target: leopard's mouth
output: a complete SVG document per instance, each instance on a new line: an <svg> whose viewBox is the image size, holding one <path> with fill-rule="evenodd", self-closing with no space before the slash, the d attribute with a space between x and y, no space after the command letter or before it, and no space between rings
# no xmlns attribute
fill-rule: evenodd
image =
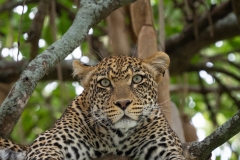
<svg viewBox="0 0 240 160"><path fill-rule="evenodd" d="M131 120L133 119L129 117L130 116L125 115L119 120L126 120L124 121Z"/></svg>
<svg viewBox="0 0 240 160"><path fill-rule="evenodd" d="M137 121L135 120L134 120L126 115L123 116L123 117L114 124L114 127L118 129L123 129L127 130L136 126L137 125Z"/></svg>

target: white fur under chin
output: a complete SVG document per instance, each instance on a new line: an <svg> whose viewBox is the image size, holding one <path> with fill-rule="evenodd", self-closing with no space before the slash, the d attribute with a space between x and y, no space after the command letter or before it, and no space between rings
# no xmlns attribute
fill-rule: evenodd
<svg viewBox="0 0 240 160"><path fill-rule="evenodd" d="M18 152L12 152L4 149L0 149L0 160L24 160L25 156L26 156L26 152L25 151L23 152L16 153Z"/></svg>
<svg viewBox="0 0 240 160"><path fill-rule="evenodd" d="M122 119L115 123L114 126L116 129L120 129L122 131L127 132L129 129L134 127L137 126L137 121L131 119L127 119L126 118Z"/></svg>

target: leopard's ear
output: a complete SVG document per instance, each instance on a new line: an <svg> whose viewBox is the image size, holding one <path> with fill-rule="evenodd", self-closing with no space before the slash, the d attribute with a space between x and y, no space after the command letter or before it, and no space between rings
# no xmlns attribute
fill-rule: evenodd
<svg viewBox="0 0 240 160"><path fill-rule="evenodd" d="M166 53L162 52L156 52L155 54L144 60L143 59L143 64L146 68L154 77L156 82L159 83L162 79L166 70L168 69L170 63L170 59L168 55Z"/></svg>
<svg viewBox="0 0 240 160"><path fill-rule="evenodd" d="M78 77L80 80L81 85L85 88L88 88L89 87L89 83L90 81L95 68L94 66L88 66L81 64L78 60L74 60L72 65L73 67L73 76L78 76Z"/></svg>

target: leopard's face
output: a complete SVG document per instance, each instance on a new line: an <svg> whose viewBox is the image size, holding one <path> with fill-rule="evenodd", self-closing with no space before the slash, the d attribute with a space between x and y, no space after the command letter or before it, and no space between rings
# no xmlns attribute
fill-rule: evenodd
<svg viewBox="0 0 240 160"><path fill-rule="evenodd" d="M82 77L82 82L86 81L85 86L88 92L88 97L90 114L94 119L95 123L118 129L123 129L128 130L136 126L141 119L147 118L150 113L156 108L157 100L157 86L159 81L161 80L163 71L167 68L168 64L164 60L163 64L164 57L161 58L162 62L159 68L155 67L156 63L152 64L148 61L141 60L137 58L130 57L124 56L117 56L111 58L105 59L96 66L91 68L86 75ZM85 79L83 78L87 78L89 82Z"/></svg>
<svg viewBox="0 0 240 160"><path fill-rule="evenodd" d="M91 96L89 97L90 101L90 105L96 120L101 121L108 122L116 128L130 128L136 126L138 121L140 117L148 115L150 111L156 102L157 96L157 84L154 80L152 75L146 70L139 59L123 56L118 57L114 57L103 61L98 65L98 70L94 74L91 81L89 90Z"/></svg>

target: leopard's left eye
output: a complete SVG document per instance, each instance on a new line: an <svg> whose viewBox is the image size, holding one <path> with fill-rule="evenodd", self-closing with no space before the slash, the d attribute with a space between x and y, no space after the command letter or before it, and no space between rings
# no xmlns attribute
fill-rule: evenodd
<svg viewBox="0 0 240 160"><path fill-rule="evenodd" d="M137 84L141 82L142 82L143 78L143 76L141 75L135 75L132 79L133 83Z"/></svg>
<svg viewBox="0 0 240 160"><path fill-rule="evenodd" d="M105 78L101 80L100 79L100 84L104 87L109 87L111 84L110 80L109 80Z"/></svg>

